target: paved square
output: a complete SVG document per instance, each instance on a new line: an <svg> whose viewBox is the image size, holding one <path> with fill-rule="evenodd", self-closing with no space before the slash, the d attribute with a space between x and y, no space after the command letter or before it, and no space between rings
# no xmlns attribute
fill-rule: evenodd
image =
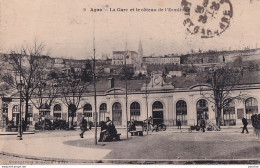
<svg viewBox="0 0 260 168"><path fill-rule="evenodd" d="M142 136L129 136L128 140L126 137L125 130L119 128L118 132L122 133L122 140L115 142L102 142L97 145L94 145L94 132L93 130L86 132L84 139L80 139L78 131L54 131L40 132L30 135L24 135L24 140L21 141L17 140L15 135L11 136L2 136L0 142L0 151L9 155L10 156L14 155L20 158L63 161L70 162L79 163L96 162L100 161L104 162L125 160L132 161L160 161L171 160L175 161L218 160L237 160L260 159L260 143L252 132L249 134L242 134L238 132L197 132L189 133L183 129L183 132L155 132ZM6 161L12 157L6 157Z"/></svg>

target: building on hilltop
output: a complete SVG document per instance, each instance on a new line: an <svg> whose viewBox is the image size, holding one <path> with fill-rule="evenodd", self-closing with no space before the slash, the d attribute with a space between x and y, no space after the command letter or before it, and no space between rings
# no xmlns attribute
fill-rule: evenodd
<svg viewBox="0 0 260 168"><path fill-rule="evenodd" d="M126 59L126 64L128 65L132 65L134 64L134 60L138 57L138 53L135 51L113 51L112 65L125 65L125 61Z"/></svg>
<svg viewBox="0 0 260 168"><path fill-rule="evenodd" d="M173 55L169 56L168 55L166 56L161 56L151 57L153 56L145 57L143 59L143 63L146 64L178 64L182 63L180 61L180 56L171 56Z"/></svg>

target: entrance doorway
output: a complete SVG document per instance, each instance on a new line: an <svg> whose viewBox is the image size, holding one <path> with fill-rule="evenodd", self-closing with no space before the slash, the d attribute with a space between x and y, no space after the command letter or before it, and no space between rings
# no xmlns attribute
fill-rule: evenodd
<svg viewBox="0 0 260 168"><path fill-rule="evenodd" d="M164 122L163 113L163 104L159 101L155 101L157 102L154 102L152 106L153 124L159 124Z"/></svg>
<svg viewBox="0 0 260 168"><path fill-rule="evenodd" d="M197 124L200 125L200 120L202 119L207 120L209 118L208 115L209 117L208 112L208 102L204 99L200 99L197 103L196 107L197 109Z"/></svg>
<svg viewBox="0 0 260 168"><path fill-rule="evenodd" d="M123 125L122 124L122 107L120 103L118 102L117 102L113 104L112 109L112 120L114 124L114 125L119 126Z"/></svg>

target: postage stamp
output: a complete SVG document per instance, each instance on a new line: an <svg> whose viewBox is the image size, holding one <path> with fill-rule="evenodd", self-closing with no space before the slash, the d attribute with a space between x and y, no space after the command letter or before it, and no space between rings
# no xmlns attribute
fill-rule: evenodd
<svg viewBox="0 0 260 168"><path fill-rule="evenodd" d="M187 32L193 35L198 35L202 37L200 38L212 38L216 36L218 36L224 32L229 28L233 14L233 9L232 4L230 0L182 0L181 3L182 8L184 12L185 18L185 19L182 24L186 27Z"/></svg>

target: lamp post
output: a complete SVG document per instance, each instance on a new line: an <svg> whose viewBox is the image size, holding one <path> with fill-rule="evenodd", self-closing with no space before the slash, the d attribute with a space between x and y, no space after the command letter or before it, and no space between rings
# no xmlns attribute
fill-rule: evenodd
<svg viewBox="0 0 260 168"><path fill-rule="evenodd" d="M94 55L93 64L93 76L94 92L94 102L95 108L94 106L95 112L94 111L95 122L95 145L97 145L97 98L96 83L96 59L95 54L96 56L95 40L95 19L94 17L94 21L93 36L93 57Z"/></svg>
<svg viewBox="0 0 260 168"><path fill-rule="evenodd" d="M96 49L95 51L95 45L94 47L94 55L93 66L94 64L93 69L93 75L94 91L94 102L95 108L94 106L95 110L94 114L95 118L95 145L97 145L97 100L96 85L96 64L95 53Z"/></svg>
<svg viewBox="0 0 260 168"><path fill-rule="evenodd" d="M148 84L148 78L147 80L148 76L146 76L146 88L145 92L146 104L146 108L147 112L146 116L147 114L146 118L147 116L146 129L147 134L148 136L148 131L149 127L148 118L149 114L148 116L148 88L147 90Z"/></svg>
<svg viewBox="0 0 260 168"><path fill-rule="evenodd" d="M19 80L19 84L18 82L17 87L20 93L20 102L19 117L19 121L18 130L17 137L19 137L19 140L23 140L22 125L22 91L23 87L22 76L21 72L22 74L21 70L22 72L22 64L21 66L22 62L21 62L22 60L20 56L20 63L19 67L20 65Z"/></svg>
<svg viewBox="0 0 260 168"><path fill-rule="evenodd" d="M127 90L128 90L127 86L128 88L127 83L127 69L126 64L127 50L125 51L124 64L124 68L125 74L124 72L125 78L125 93L126 107L126 135L128 140L128 109L127 111L128 104L127 106L128 102L128 93Z"/></svg>
<svg viewBox="0 0 260 168"><path fill-rule="evenodd" d="M18 84L18 89L20 93L20 102L19 117L19 122L18 129L18 133L17 137L19 137L19 140L22 140L22 92L23 84L21 78L21 72L20 74L20 82Z"/></svg>

